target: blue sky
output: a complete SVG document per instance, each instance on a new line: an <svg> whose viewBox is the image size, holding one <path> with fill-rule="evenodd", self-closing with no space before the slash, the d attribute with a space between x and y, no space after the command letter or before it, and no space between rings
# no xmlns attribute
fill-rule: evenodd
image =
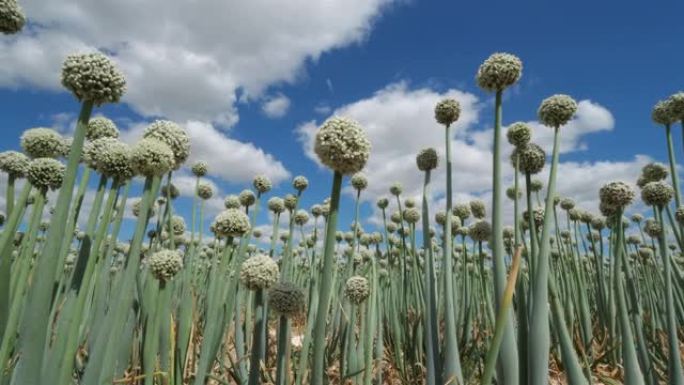
<svg viewBox="0 0 684 385"><path fill-rule="evenodd" d="M431 106L443 96L455 96L469 108L456 134L456 163L464 168L454 176L458 201L478 197L488 201L488 130L493 122L491 96L478 89L473 78L478 66L491 52L513 52L524 61L524 74L519 84L507 92L504 108L504 124L520 121L533 122L540 100L554 93L568 93L586 106L567 140L559 183L559 192L573 196L587 209L596 210L596 188L613 178L633 181L641 166L651 160L666 161L663 130L650 122L650 109L656 101L684 88L684 74L681 70L684 3L671 1L657 4L577 1L569 3L541 2L457 2L372 0L312 2L240 1L201 0L194 3L174 0L155 10L157 0L139 8L127 2L103 1L97 9L85 0L68 0L57 6L45 0L21 1L31 23L23 33L0 41L0 113L3 118L2 150L18 148L18 137L25 128L50 125L68 133L79 104L58 86L60 65L66 53L99 49L110 54L127 75L130 92L121 104L96 110L114 119L130 140L153 118L167 118L196 127L190 134L208 132L230 140L230 148L216 143L217 158L203 145L194 149L194 159L212 158L221 174L213 176L222 196L249 187L250 174L265 172L281 182L272 194L281 196L290 191L290 178L303 173L313 183L302 202L307 208L329 194L330 172L318 166L305 151L313 129L332 113L344 112L361 121L371 133L376 148L367 171L372 181L366 197L371 202L396 180L405 182L408 195L418 192L420 175L410 164L417 149L412 142L440 147L441 128L432 122ZM441 205L443 179L435 178L435 206ZM265 107L273 98L290 108L275 108L268 117ZM677 154L682 157L681 127L674 129ZM543 145L548 135L540 127L535 132ZM364 206L365 217L376 215L371 205ZM345 227L351 219L347 209L341 219ZM179 200L180 210L187 213L187 199ZM352 208L347 194L343 208ZM221 202L214 202L214 214Z"/></svg>

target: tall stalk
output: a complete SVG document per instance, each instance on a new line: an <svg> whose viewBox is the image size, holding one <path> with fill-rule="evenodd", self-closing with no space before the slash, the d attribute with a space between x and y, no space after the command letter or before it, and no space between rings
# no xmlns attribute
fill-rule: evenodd
<svg viewBox="0 0 684 385"><path fill-rule="evenodd" d="M497 311L501 308L506 282L506 266L504 260L503 225L503 207L502 202L503 188L502 184L501 141L502 99L502 90L496 91L493 154L493 182L492 227L493 235L492 249L495 297ZM507 384L516 385L519 379L518 368L518 358L513 323L512 307L510 310L511 314L503 319L505 323L503 338L499 355L498 365L501 378L499 380Z"/></svg>
<svg viewBox="0 0 684 385"><path fill-rule="evenodd" d="M324 377L326 366L325 358L326 338L326 329L328 310L332 289L333 257L338 216L341 185L343 176L340 172L335 170L333 180L330 202L330 209L327 220L324 245L323 266L320 283L321 284L319 302L313 332L314 337L313 342L313 364L310 384L324 384Z"/></svg>
<svg viewBox="0 0 684 385"><path fill-rule="evenodd" d="M23 323L21 330L22 337L19 346L21 353L20 360L15 371L14 378L21 379L22 385L39 385L41 381L41 376L48 334L49 316L51 308L52 288L54 281L54 272L57 268L59 261L58 255L65 233L64 226L49 226L44 247L40 257L41 261L36 268L34 281L28 295L25 316L33 321ZM68 158L64 179L55 206L55 211L52 217L53 223L61 224L67 221L66 217L70 207L73 190L85 136L85 132L93 107L93 101L83 101Z"/></svg>

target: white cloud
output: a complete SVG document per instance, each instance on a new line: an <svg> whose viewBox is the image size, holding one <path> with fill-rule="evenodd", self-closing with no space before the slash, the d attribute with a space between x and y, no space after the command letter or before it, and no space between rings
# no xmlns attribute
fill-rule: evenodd
<svg viewBox="0 0 684 385"><path fill-rule="evenodd" d="M146 116L165 116L178 121L193 120L211 121L227 126L235 123L238 118L234 105L239 91L250 97L257 97L270 85L297 80L308 60L316 60L324 52L361 41L368 35L374 21L392 0L334 0L322 2L299 0L280 2L269 0L240 1L232 0L173 1L153 0L142 2L130 0L71 0L64 2L41 0L26 0L22 4L33 25L21 34L0 41L0 59L3 63L0 73L0 85L10 87L26 84L43 88L59 89L59 73L63 59L68 53L91 51L97 49L107 52L117 61L126 75L129 87L124 99L137 111ZM306 17L302 17L302 9L306 9Z"/></svg>
<svg viewBox="0 0 684 385"><path fill-rule="evenodd" d="M183 125L191 139L191 154L186 164L190 166L199 160L207 162L210 175L232 183L246 183L251 181L255 175L260 174L266 175L276 184L290 177L290 173L281 162L251 143L244 143L230 138L224 133L215 128L212 124L196 121L188 121ZM144 123L137 123L122 132L121 137L125 142L133 143L142 136L145 127Z"/></svg>
<svg viewBox="0 0 684 385"><path fill-rule="evenodd" d="M285 116L288 111L291 104L290 99L286 96L282 94L277 95L272 97L267 98L262 105L262 112L268 117L273 119L278 118Z"/></svg>
<svg viewBox="0 0 684 385"><path fill-rule="evenodd" d="M369 186L362 194L362 199L374 203L379 196L388 195L388 188L394 182L400 182L404 188L404 195L416 198L420 203L423 175L415 165L415 155L424 147L435 147L440 155L440 166L433 172L431 188L433 195L431 211L443 210L445 203L446 172L444 162L444 129L433 120L434 104L446 97L453 97L460 101L462 112L451 139L452 149L454 202L464 202L477 197L490 204L492 179L491 129L478 129L479 113L485 104L474 95L453 89L441 93L428 88L412 89L404 82L388 85L369 97L338 108L332 113L356 118L364 127L373 146L372 153L364 171L369 180ZM580 206L596 212L598 208L598 190L602 184L614 180L635 181L642 166L651 160L647 156L638 155L633 159L621 161L566 162L561 158L557 180L557 190L560 195L573 197ZM579 104L577 117L561 130L562 153L585 150L584 135L594 132L613 130L614 120L610 111L592 101L582 100ZM313 160L318 162L313 150L313 141L319 122L311 121L299 126L298 133L306 154ZM550 154L552 145L551 130L534 121L530 121L536 141ZM511 147L506 143L502 159L504 166L502 175L505 187L512 185L513 171L508 162ZM512 202L505 198L506 218L512 219ZM546 184L548 177L548 167L537 177ZM369 221L378 224L377 216ZM395 210L393 201L390 211Z"/></svg>

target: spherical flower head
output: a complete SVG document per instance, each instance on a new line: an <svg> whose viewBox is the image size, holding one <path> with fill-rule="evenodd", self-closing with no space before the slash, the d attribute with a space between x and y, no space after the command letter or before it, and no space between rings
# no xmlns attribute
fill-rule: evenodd
<svg viewBox="0 0 684 385"><path fill-rule="evenodd" d="M214 230L217 235L225 237L240 237L249 232L251 228L250 221L247 215L242 210L236 209L226 209L217 215L214 221Z"/></svg>
<svg viewBox="0 0 684 385"><path fill-rule="evenodd" d="M506 134L509 143L516 147L525 146L530 142L531 138L531 131L530 127L526 124L522 122L518 122L511 124L508 129Z"/></svg>
<svg viewBox="0 0 684 385"><path fill-rule="evenodd" d="M30 160L27 156L22 153L15 151L5 151L0 154L0 170L4 171L10 176L16 178L20 178L24 177L27 173L29 168Z"/></svg>
<svg viewBox="0 0 684 385"><path fill-rule="evenodd" d="M435 222L440 225L443 226L446 224L446 212L442 211L437 211L439 212L435 213Z"/></svg>
<svg viewBox="0 0 684 385"><path fill-rule="evenodd" d="M409 197L404 200L404 204L406 208L412 208L416 206L416 203L414 199Z"/></svg>
<svg viewBox="0 0 684 385"><path fill-rule="evenodd" d="M186 161L190 154L190 140L186 131L177 124L173 122L165 120L157 120L148 126L145 130L143 136L145 138L153 138L167 144L173 152L175 161L174 165L174 169L177 169Z"/></svg>
<svg viewBox="0 0 684 385"><path fill-rule="evenodd" d="M663 231L662 227L660 225L657 221L652 218L648 218L644 223L643 229L646 234L653 238L656 238L662 235Z"/></svg>
<svg viewBox="0 0 684 385"><path fill-rule="evenodd" d="M675 115L672 111L672 104L670 99L658 101L655 105L652 110L651 115L652 120L657 124L664 125L669 125L675 122Z"/></svg>
<svg viewBox="0 0 684 385"><path fill-rule="evenodd" d="M577 109L577 102L569 96L560 94L558 95L554 95L542 101L538 111L538 116L541 123L549 127L558 128L566 124L574 115Z"/></svg>
<svg viewBox="0 0 684 385"><path fill-rule="evenodd" d="M202 161L198 161L192 166L191 170L194 175L198 177L202 177L206 175L208 172L208 165L206 162Z"/></svg>
<svg viewBox="0 0 684 385"><path fill-rule="evenodd" d="M89 101L98 106L107 103L117 103L126 90L126 83L123 75L112 61L104 55L99 53L81 54L69 55L63 64L62 70L61 81L62 85L73 93L76 98L80 101Z"/></svg>
<svg viewBox="0 0 684 385"><path fill-rule="evenodd" d="M323 213L323 209L321 205L317 204L316 204L312 206L310 210L312 215L316 218L322 215Z"/></svg>
<svg viewBox="0 0 684 385"><path fill-rule="evenodd" d="M108 147L119 141L115 138L104 137L99 139L91 141L86 142L83 147L82 155L82 159L85 164L92 169L97 170L99 162L100 162L102 153L106 151Z"/></svg>
<svg viewBox="0 0 684 385"><path fill-rule="evenodd" d="M437 122L445 126L449 126L455 122L459 119L461 110L459 102L454 99L444 99L435 106L434 115Z"/></svg>
<svg viewBox="0 0 684 385"><path fill-rule="evenodd" d="M515 167L517 157L519 171L531 175L539 173L544 167L546 159L546 155L543 149L539 146L533 143L528 143L527 145L515 148L511 155L511 164Z"/></svg>
<svg viewBox="0 0 684 385"><path fill-rule="evenodd" d="M39 127L25 130L20 139L22 148L27 155L32 158L55 158L63 156L64 150L64 138L57 132L50 128Z"/></svg>
<svg viewBox="0 0 684 385"><path fill-rule="evenodd" d="M620 181L611 182L603 186L599 191L600 202L615 208L623 208L629 205L633 201L635 194L633 189L625 183Z"/></svg>
<svg viewBox="0 0 684 385"><path fill-rule="evenodd" d="M615 205L607 203L608 202L601 201L599 204L599 210L603 216L609 218L617 214L619 209L619 207Z"/></svg>
<svg viewBox="0 0 684 385"><path fill-rule="evenodd" d="M111 120L103 116L99 116L90 119L86 128L85 137L91 141L102 138L119 138L119 131L115 123Z"/></svg>
<svg viewBox="0 0 684 385"><path fill-rule="evenodd" d="M300 209L299 211L298 209L294 216L294 221L296 225L302 226L306 224L309 220L309 214L304 210Z"/></svg>
<svg viewBox="0 0 684 385"><path fill-rule="evenodd" d="M175 165L174 154L171 148L165 143L153 138L144 138L132 147L131 156L131 163L135 172L146 177L159 176L163 175L174 168Z"/></svg>
<svg viewBox="0 0 684 385"><path fill-rule="evenodd" d="M284 198L283 199L285 207L287 210L292 211L296 208L298 202L298 198L292 194L286 194Z"/></svg>
<svg viewBox="0 0 684 385"><path fill-rule="evenodd" d="M437 168L438 162L438 154L434 148L427 148L420 151L416 157L417 166L420 171L429 171Z"/></svg>
<svg viewBox="0 0 684 385"><path fill-rule="evenodd" d="M304 191L304 190L308 187L309 183L308 179L304 176L299 175L294 178L292 184L294 189L300 192Z"/></svg>
<svg viewBox="0 0 684 385"><path fill-rule="evenodd" d="M663 207L669 204L674 195L674 190L669 184L663 181L648 182L641 190L641 196L644 203L649 206Z"/></svg>
<svg viewBox="0 0 684 385"><path fill-rule="evenodd" d="M651 248L647 247L640 247L638 251L640 257L644 259L649 260L653 257L653 251Z"/></svg>
<svg viewBox="0 0 684 385"><path fill-rule="evenodd" d="M240 207L241 206L240 199L237 195L229 195L225 197L224 201L224 205L226 209L236 209Z"/></svg>
<svg viewBox="0 0 684 385"><path fill-rule="evenodd" d="M684 91L680 91L670 96L668 99L670 106L669 112L672 120L677 121L684 121Z"/></svg>
<svg viewBox="0 0 684 385"><path fill-rule="evenodd" d="M391 194L395 196L399 196L402 192L403 190L402 185L398 182L396 182L391 185L389 190Z"/></svg>
<svg viewBox="0 0 684 385"><path fill-rule="evenodd" d="M265 255L259 254L246 259L242 264L240 272L240 281L250 290L254 290L267 289L277 282L279 277L279 271L278 264L271 258Z"/></svg>
<svg viewBox="0 0 684 385"><path fill-rule="evenodd" d="M470 208L471 211L473 216L478 219L483 219L486 215L485 203L482 200L476 199L469 202ZM456 215L460 217L460 215L456 214Z"/></svg>
<svg viewBox="0 0 684 385"><path fill-rule="evenodd" d="M142 199L137 199L133 201L132 208L132 212L135 217L139 217L142 203ZM149 216L151 217L155 215L155 205L150 206L150 212Z"/></svg>
<svg viewBox="0 0 684 385"><path fill-rule="evenodd" d="M303 311L305 304L305 296L303 290L291 283L287 282L278 282L269 289L268 296L269 307L274 310L278 314L287 317L292 317L297 315Z"/></svg>
<svg viewBox="0 0 684 385"><path fill-rule="evenodd" d="M679 206L675 211L675 217L676 221L680 224L684 224L684 206Z"/></svg>
<svg viewBox="0 0 684 385"><path fill-rule="evenodd" d="M102 142L100 145L92 145L101 149L100 154L91 154L92 158L95 159L95 169L99 172L108 177L122 181L128 180L134 176L134 171L132 167L132 150L127 144L112 138L101 138L91 143ZM106 146L102 146L101 144L106 142ZM86 147L83 148L85 153Z"/></svg>
<svg viewBox="0 0 684 385"><path fill-rule="evenodd" d="M161 282L166 282L172 279L183 267L183 260L179 251L175 250L160 250L151 255L148 260L148 266L153 276Z"/></svg>
<svg viewBox="0 0 684 385"><path fill-rule="evenodd" d="M501 91L517 82L520 78L522 74L522 70L523 66L521 61L517 56L506 53L494 53L480 65L476 77L479 86L485 90L492 92Z"/></svg>
<svg viewBox="0 0 684 385"><path fill-rule="evenodd" d="M667 179L669 175L668 168L662 163L653 162L646 165L642 168L642 175L646 183L650 182L659 181Z"/></svg>
<svg viewBox="0 0 684 385"><path fill-rule="evenodd" d="M261 238L262 234L262 232L258 229L254 229L252 233L253 237L259 239L257 238Z"/></svg>
<svg viewBox="0 0 684 385"><path fill-rule="evenodd" d="M382 210L386 209L387 208L389 204L389 200L385 197L380 197L376 202L377 207Z"/></svg>
<svg viewBox="0 0 684 385"><path fill-rule="evenodd" d="M543 183L541 180L537 179L532 179L530 185L530 191L533 192L537 192L541 191L543 187Z"/></svg>
<svg viewBox="0 0 684 385"><path fill-rule="evenodd" d="M197 195L200 199L206 200L210 199L213 195L213 189L212 185L206 182L200 182L197 187Z"/></svg>
<svg viewBox="0 0 684 385"><path fill-rule="evenodd" d="M640 223L644 218L641 214L637 213L633 214L630 218L632 222L636 223Z"/></svg>
<svg viewBox="0 0 684 385"><path fill-rule="evenodd" d="M573 209L575 206L575 201L570 198L562 198L560 202L560 205L562 209L567 211L568 210Z"/></svg>
<svg viewBox="0 0 684 385"><path fill-rule="evenodd" d="M30 162L27 177L28 181L35 187L41 190L46 190L50 189L54 190L59 188L62 184L65 171L65 166L60 162L52 158L36 158Z"/></svg>
<svg viewBox="0 0 684 385"><path fill-rule="evenodd" d="M419 221L421 217L421 213L417 208L413 207L409 208L407 208L403 213L403 218L406 222L410 224L414 224L418 222Z"/></svg>
<svg viewBox="0 0 684 385"><path fill-rule="evenodd" d="M4 34L14 34L20 31L23 27L25 25L26 19L22 9L16 1L17 0L2 0L0 3L0 31Z"/></svg>
<svg viewBox="0 0 684 385"><path fill-rule="evenodd" d="M583 210L582 209L580 216L580 221L586 224L591 224L594 218L594 216L591 212Z"/></svg>
<svg viewBox="0 0 684 385"><path fill-rule="evenodd" d="M333 170L345 175L353 174L362 170L366 163L370 155L371 145L365 132L358 122L348 118L340 117L335 116L325 121L318 131L315 138L314 150L321 162Z"/></svg>
<svg viewBox="0 0 684 385"><path fill-rule="evenodd" d="M544 221L545 211L543 207L537 207L533 210L532 217L533 215L533 220L535 224L538 228L542 226ZM571 217L571 220L578 220L580 215L581 215L579 211L576 211L575 216Z"/></svg>
<svg viewBox="0 0 684 385"><path fill-rule="evenodd" d="M279 214L285 211L285 204L283 199L278 197L273 197L268 200L268 201L267 205L270 211L274 213Z"/></svg>
<svg viewBox="0 0 684 385"><path fill-rule="evenodd" d="M511 200L521 199L522 193L520 190L518 190L516 195L516 192L515 187L508 187L506 191L506 196Z"/></svg>
<svg viewBox="0 0 684 385"><path fill-rule="evenodd" d="M346 281L345 288L345 296L354 304L358 305L364 302L368 297L370 293L370 286L367 279L361 276L352 276Z"/></svg>
<svg viewBox="0 0 684 385"><path fill-rule="evenodd" d="M399 211L395 211L390 215L390 219L393 223L400 224L402 219L402 215Z"/></svg>
<svg viewBox="0 0 684 385"><path fill-rule="evenodd" d="M365 174L358 172L351 177L350 181L352 186L355 190L360 191L364 190L367 186L368 184L368 180Z"/></svg>
<svg viewBox="0 0 684 385"><path fill-rule="evenodd" d="M596 216L592 219L591 223L591 227L595 230L599 231L605 228L607 224L606 222L606 218L602 216Z"/></svg>
<svg viewBox="0 0 684 385"><path fill-rule="evenodd" d="M464 220L468 219L471 215L471 208L470 204L464 203L458 203L453 206L452 210L452 214L458 217L463 220ZM484 207L481 208L484 210ZM484 217L484 215L481 216ZM478 215L480 214L479 212Z"/></svg>
<svg viewBox="0 0 684 385"><path fill-rule="evenodd" d="M484 220L478 220L471 224L468 229L468 235L475 241L481 242L489 240L492 234L492 229L490 223Z"/></svg>
<svg viewBox="0 0 684 385"><path fill-rule="evenodd" d="M186 228L186 224L184 219L182 216L174 215L171 219L171 223L172 231L174 235L183 235L185 232Z"/></svg>
<svg viewBox="0 0 684 385"><path fill-rule="evenodd" d="M263 175L258 175L254 177L253 182L253 186L259 193L263 194L271 190L272 186L272 182L271 181L267 176Z"/></svg>
<svg viewBox="0 0 684 385"><path fill-rule="evenodd" d="M245 207L248 207L254 204L256 200L255 194L250 190L248 189L244 189L239 195L240 204Z"/></svg>

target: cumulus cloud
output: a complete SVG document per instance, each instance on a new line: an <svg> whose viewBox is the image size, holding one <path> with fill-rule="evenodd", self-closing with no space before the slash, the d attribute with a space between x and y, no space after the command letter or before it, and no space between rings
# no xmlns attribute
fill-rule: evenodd
<svg viewBox="0 0 684 385"><path fill-rule="evenodd" d="M461 117L455 125L451 139L452 147L454 202L465 202L477 197L490 204L492 183L492 129L482 129L479 120L482 108L488 105L472 94L453 89L441 92L428 88L411 89L405 81L386 86L369 97L337 108L333 113L357 119L365 128L374 149L364 171L369 180L369 185L362 195L362 199L374 203L377 198L388 193L389 186L396 181L404 186L404 196L416 198L420 203L423 175L416 167L415 156L422 148L435 147L440 155L440 164L432 174L433 213L445 206L446 169L444 163L444 129L435 122L433 116L434 106L439 100L448 97L457 99L461 105ZM559 165L557 188L558 194L574 197L582 207L596 211L598 207L598 187L612 180L635 181L642 166L651 161L648 157L637 154L636 158L620 161L563 162ZM614 129L614 119L609 110L592 101L582 99L579 103L577 116L562 130L561 152L568 153L586 149L585 134ZM313 142L319 121L309 121L300 125L297 130L300 141L308 157L318 163L313 147ZM538 143L550 154L553 140L551 130L532 120L527 123L534 129L533 140ZM513 170L507 160L512 148L506 143L504 150L503 186L513 185ZM512 203L506 199L506 218L512 218ZM537 177L547 184L548 167ZM377 215L371 222L378 223ZM346 186L347 193L351 193L351 188Z"/></svg>
<svg viewBox="0 0 684 385"><path fill-rule="evenodd" d="M290 173L280 161L253 144L240 142L229 137L210 123L195 121L188 121L183 125L189 134L191 141L191 154L186 164L190 166L198 161L204 161L208 163L210 175L232 183L249 183L255 175L260 174L266 175L276 184L290 177ZM121 139L129 143L133 143L141 137L145 127L144 123L137 123L122 132Z"/></svg>
<svg viewBox="0 0 684 385"><path fill-rule="evenodd" d="M282 94L277 95L272 97L267 98L262 105L262 112L268 117L273 119L283 117L288 111L291 104L290 99L286 96Z"/></svg>
<svg viewBox="0 0 684 385"><path fill-rule="evenodd" d="M239 119L235 107L238 93L251 97L257 97L272 84L294 81L302 72L307 61L315 60L324 52L361 41L368 35L374 21L393 0L336 0L321 2L298 0L284 2L219 0L169 2L162 0L152 0L143 2L106 0L94 2L89 0L71 0L67 3L44 0L27 0L21 3L33 23L26 32L0 41L0 59L3 63L0 73L0 85L10 87L27 84L43 88L59 89L59 72L65 56L70 53L100 50L110 54L126 74L129 86L124 100L144 116L165 116L179 121L192 120L210 121L226 126L233 124ZM304 7L308 17L300 17Z"/></svg>

